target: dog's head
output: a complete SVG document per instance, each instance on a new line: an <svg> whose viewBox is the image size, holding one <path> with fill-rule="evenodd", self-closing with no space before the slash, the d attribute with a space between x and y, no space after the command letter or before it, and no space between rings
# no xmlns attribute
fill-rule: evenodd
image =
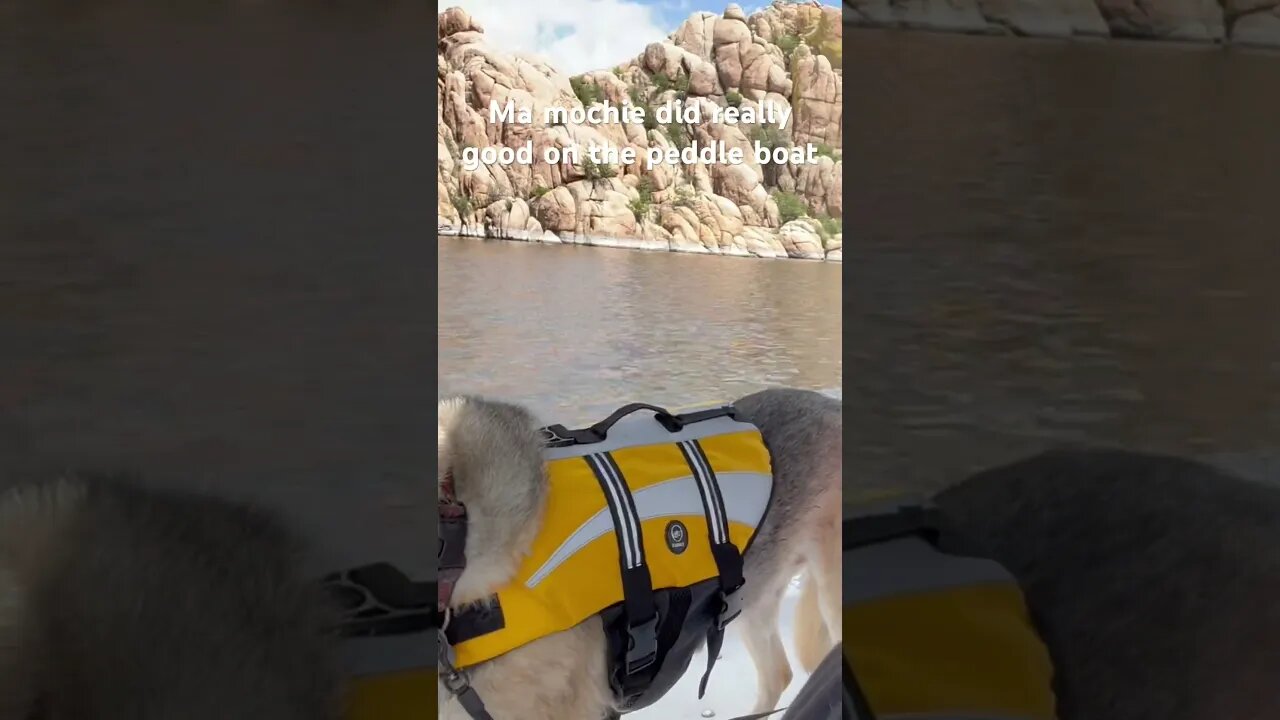
<svg viewBox="0 0 1280 720"><path fill-rule="evenodd" d="M450 397L438 401L438 489L450 484L455 498L467 507L466 567L454 589L453 605L461 605L486 599L514 576L536 533L545 502L546 488L538 423L527 410L515 405L472 397Z"/></svg>

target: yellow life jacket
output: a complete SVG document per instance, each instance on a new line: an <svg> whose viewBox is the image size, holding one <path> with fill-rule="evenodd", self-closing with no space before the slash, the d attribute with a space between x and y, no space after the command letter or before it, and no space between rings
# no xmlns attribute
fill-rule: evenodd
<svg viewBox="0 0 1280 720"><path fill-rule="evenodd" d="M345 720L420 720L437 712L437 687L433 621L434 585L412 581L389 564L380 563L354 568L327 576L323 581L347 611L343 628L345 636L343 652L346 668L352 678L346 703Z"/></svg>
<svg viewBox="0 0 1280 720"><path fill-rule="evenodd" d="M601 615L609 641L611 684L619 701L629 711L652 703L680 678L704 637L716 644L725 624L736 615L736 591L742 583L741 563L769 506L773 484L770 455L756 426L740 421L731 407L674 415L653 406L629 405L591 428L571 431L557 425L545 429L546 506L538 533L512 581L498 590L487 605L455 611L445 632L459 670L490 660L535 640L570 628ZM645 408L657 414L635 413Z"/></svg>
<svg viewBox="0 0 1280 720"><path fill-rule="evenodd" d="M1055 720L1052 660L1035 627L1016 579L1000 564L965 551L947 531L935 509L917 504L863 511L845 519L843 569L843 649L847 665L845 684L854 701L856 720L957 720Z"/></svg>

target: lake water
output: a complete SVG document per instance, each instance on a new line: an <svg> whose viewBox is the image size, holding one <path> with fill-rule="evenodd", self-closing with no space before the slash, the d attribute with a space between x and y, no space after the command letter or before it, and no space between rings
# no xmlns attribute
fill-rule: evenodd
<svg viewBox="0 0 1280 720"><path fill-rule="evenodd" d="M591 423L630 401L683 407L724 402L773 384L827 390L841 386L841 264L723 257L441 237L439 241L439 377L441 393L476 393L525 403L548 422Z"/></svg>
<svg viewBox="0 0 1280 720"><path fill-rule="evenodd" d="M845 84L861 99L857 115L846 121L846 187L854 189L845 209L849 282L844 314L852 364L845 390L851 428L846 480L864 486L939 486L977 469L1063 443L1097 443L1210 458L1256 477L1280 478L1280 282L1280 93L1280 55L1133 43L1077 43L862 31L845 36Z"/></svg>

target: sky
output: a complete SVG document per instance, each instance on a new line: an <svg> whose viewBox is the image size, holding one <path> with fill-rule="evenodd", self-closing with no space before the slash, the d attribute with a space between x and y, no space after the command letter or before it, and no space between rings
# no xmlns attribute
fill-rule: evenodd
<svg viewBox="0 0 1280 720"><path fill-rule="evenodd" d="M729 0L444 0L437 7L459 6L480 22L491 45L501 50L539 55L560 71L575 74L590 70L608 69L639 54L647 44L664 38L673 31L692 13L704 10L722 13ZM767 4L769 0L739 0L739 4L748 15Z"/></svg>

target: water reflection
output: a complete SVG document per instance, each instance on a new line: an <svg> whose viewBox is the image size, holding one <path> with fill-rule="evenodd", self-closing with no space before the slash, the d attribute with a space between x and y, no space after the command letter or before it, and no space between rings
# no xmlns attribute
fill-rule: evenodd
<svg viewBox="0 0 1280 720"><path fill-rule="evenodd" d="M479 393L526 402L549 420L583 423L632 400L678 405L719 402L766 386L780 384L823 389L841 385L840 264L776 261L439 238L440 267L440 392Z"/></svg>
<svg viewBox="0 0 1280 720"><path fill-rule="evenodd" d="M1280 136L1274 132L1280 97L1262 90L1280 83L1280 56L1145 45L1044 42L859 31L846 38L846 80L869 98L845 141L854 199L847 216L859 239L850 245L850 283L845 314L856 371L849 379L853 474L862 485L943 484L981 467L1065 442L1100 443L1217 458L1229 456L1236 467L1263 476L1280 448L1280 305L1278 229L1280 225Z"/></svg>

